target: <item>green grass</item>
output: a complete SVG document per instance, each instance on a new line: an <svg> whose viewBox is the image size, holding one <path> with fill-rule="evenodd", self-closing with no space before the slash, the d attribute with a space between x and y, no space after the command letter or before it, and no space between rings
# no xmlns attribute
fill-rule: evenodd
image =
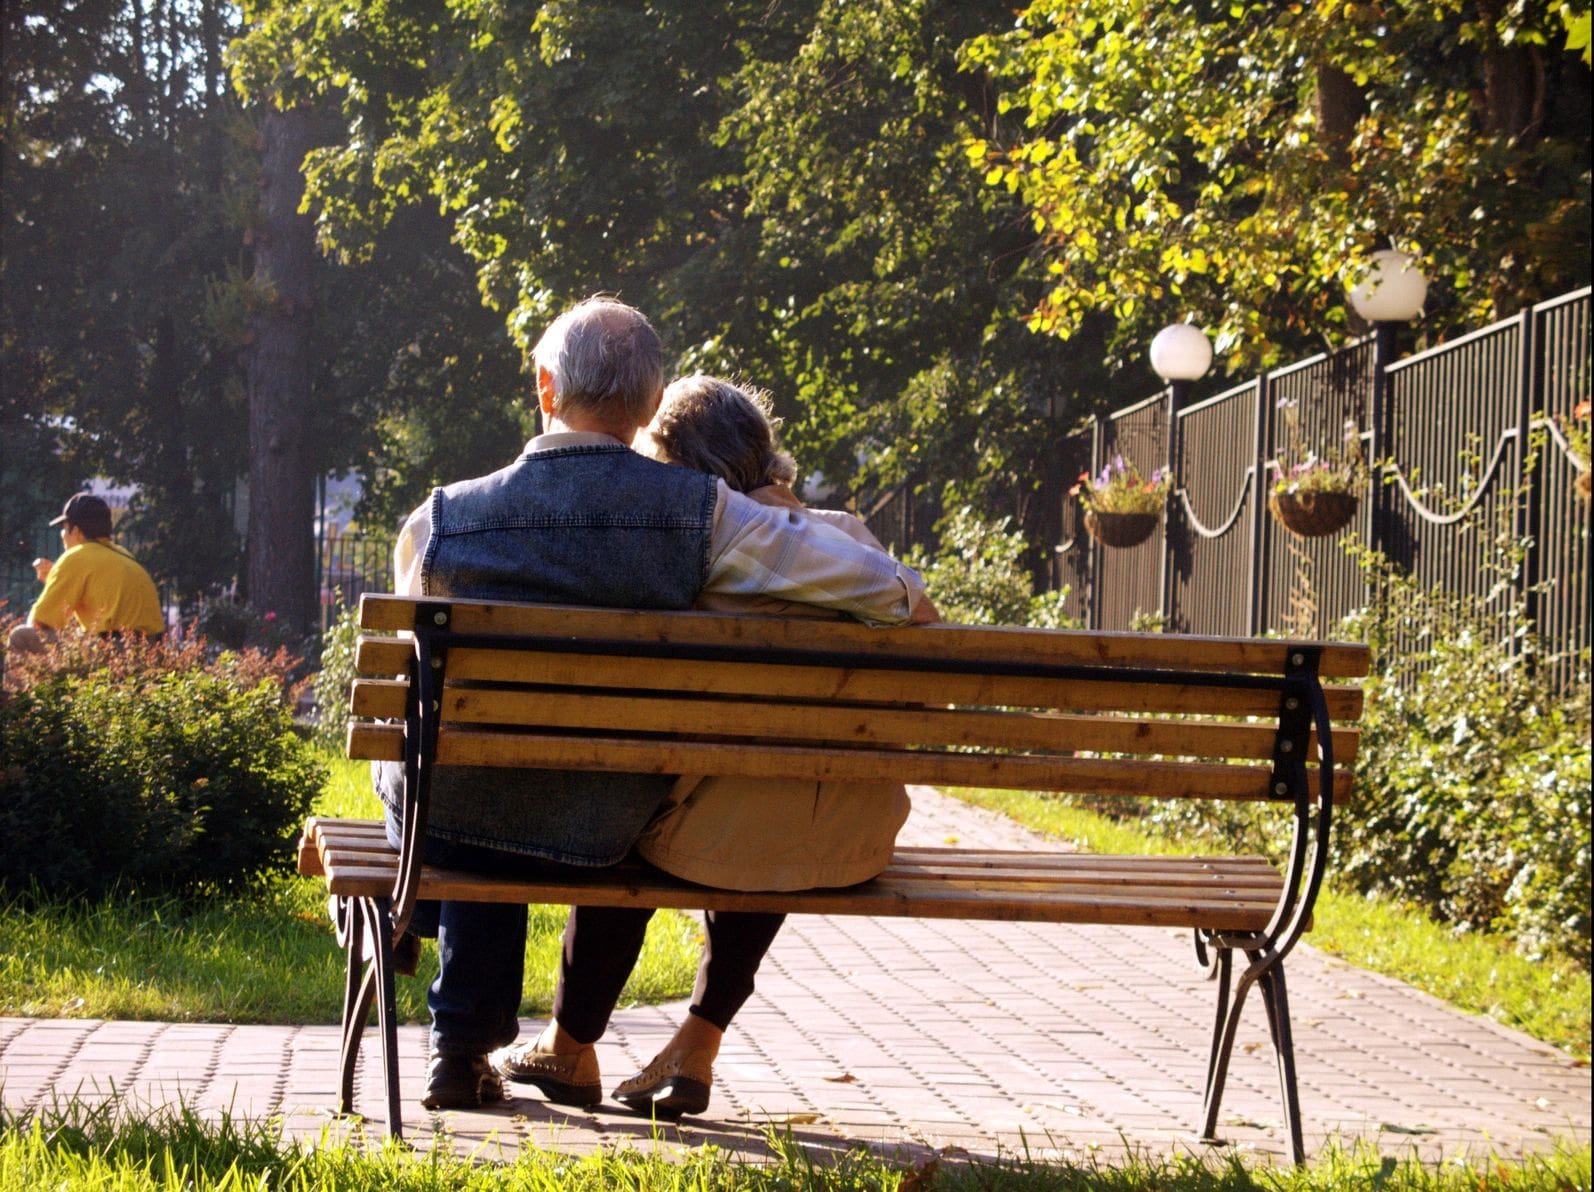
<svg viewBox="0 0 1594 1192"><path fill-rule="evenodd" d="M115 1104L94 1108L72 1102L39 1114L0 1121L0 1192L33 1192L46 1188L93 1188L116 1192L235 1192L268 1188L288 1192L335 1188L350 1192L386 1190L564 1192L625 1188L631 1192L776 1192L793 1189L971 1192L1029 1192L1044 1189L1115 1192L1154 1188L1177 1192L1314 1192L1328 1189L1375 1188L1390 1192L1547 1192L1590 1187L1590 1149L1566 1147L1517 1164L1490 1159L1426 1166L1414 1160L1382 1157L1368 1149L1326 1152L1303 1169L1244 1167L1239 1157L1139 1157L1078 1165L1048 1164L1020 1157L997 1161L940 1159L911 1168L859 1151L838 1156L808 1152L788 1136L769 1135L773 1160L747 1160L711 1146L684 1151L664 1144L646 1154L630 1148L578 1157L529 1147L501 1162L407 1150L402 1144L356 1145L329 1135L316 1140L285 1139L271 1124L223 1119L211 1124L182 1109L145 1114L118 1113Z"/></svg>
<svg viewBox="0 0 1594 1192"><path fill-rule="evenodd" d="M1514 950L1509 940L1494 936L1457 933L1418 911L1329 887L1320 896L1308 942L1320 950L1360 966L1403 980L1464 1010L1485 1015L1586 1060L1590 1057L1590 973L1565 960L1527 958ZM950 792L970 802L1001 813L1034 830L1096 852L1192 852L1198 850L1162 839L1129 825L1055 799L1024 792L965 790Z"/></svg>
<svg viewBox="0 0 1594 1192"><path fill-rule="evenodd" d="M334 940L320 881L282 874L248 895L185 904L171 899L111 897L93 904L45 903L34 905L19 897L0 902L0 1015L258 1023L337 1023L341 1015L343 957ZM701 927L694 917L663 911L654 917L642 957L623 996L627 1002L658 1002L687 996L692 988L701 942ZM566 907L542 906L531 908L523 1015L545 1014L551 1002ZM332 778L314 811L329 816L374 817L380 813L363 764L328 758ZM436 972L435 946L427 942L418 979L400 978L396 1004L401 1022L426 1021L425 990Z"/></svg>

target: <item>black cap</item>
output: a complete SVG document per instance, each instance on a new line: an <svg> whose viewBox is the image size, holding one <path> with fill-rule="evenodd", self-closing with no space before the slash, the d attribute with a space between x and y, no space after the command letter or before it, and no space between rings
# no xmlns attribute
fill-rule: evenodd
<svg viewBox="0 0 1594 1192"><path fill-rule="evenodd" d="M112 516L110 508L103 499L91 493L83 492L74 495L67 500L60 516L50 522L53 527L64 524L80 529L88 538L104 538L112 535Z"/></svg>

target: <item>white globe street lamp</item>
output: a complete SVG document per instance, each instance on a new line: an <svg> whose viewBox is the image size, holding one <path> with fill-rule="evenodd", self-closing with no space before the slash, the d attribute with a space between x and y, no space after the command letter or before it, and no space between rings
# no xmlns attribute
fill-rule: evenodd
<svg viewBox="0 0 1594 1192"><path fill-rule="evenodd" d="M1150 358L1153 369L1163 379L1170 382L1193 382L1202 378L1210 367L1212 360L1212 345L1205 332L1190 323L1169 325L1158 332L1150 346Z"/></svg>
<svg viewBox="0 0 1594 1192"><path fill-rule="evenodd" d="M1152 340L1149 355L1153 370L1169 385L1168 428L1164 474L1176 479L1182 464L1182 429L1179 411L1188 399L1193 384L1204 376L1211 366L1213 355L1211 342L1203 329L1191 324L1181 323L1164 327ZM1165 506L1163 511L1164 525L1164 547L1160 558L1159 607L1165 614L1170 606L1171 552L1167 547L1178 514L1172 506ZM1174 479L1175 492L1183 489Z"/></svg>
<svg viewBox="0 0 1594 1192"><path fill-rule="evenodd" d="M1380 250L1372 254L1368 265L1348 288L1348 296L1354 310L1366 321L1373 324L1407 322L1422 314L1427 292L1427 280L1412 255L1396 250Z"/></svg>
<svg viewBox="0 0 1594 1192"><path fill-rule="evenodd" d="M1372 324L1374 335L1373 380L1369 414L1370 430L1369 455L1374 462L1370 496L1372 503L1368 537L1374 550L1381 548L1389 519L1389 487L1382 482L1383 458L1387 453L1391 394L1390 370L1398 354L1398 327L1422 315L1428 283L1412 255L1393 249L1373 252L1367 267L1347 286L1349 302L1360 317Z"/></svg>

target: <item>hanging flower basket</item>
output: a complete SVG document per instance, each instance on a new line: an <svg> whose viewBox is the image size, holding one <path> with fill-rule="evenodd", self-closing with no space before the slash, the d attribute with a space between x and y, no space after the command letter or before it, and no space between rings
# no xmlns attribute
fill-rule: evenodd
<svg viewBox="0 0 1594 1192"><path fill-rule="evenodd" d="M1084 517L1085 526L1091 537L1108 547L1125 548L1136 546L1148 540L1159 524L1161 515L1157 513L1123 512L1110 512L1087 510Z"/></svg>
<svg viewBox="0 0 1594 1192"><path fill-rule="evenodd" d="M1273 493L1269 499L1269 507L1275 519L1293 533L1305 537L1318 537L1331 535L1350 523L1355 516L1360 500L1355 494L1331 491L1299 491L1292 493Z"/></svg>

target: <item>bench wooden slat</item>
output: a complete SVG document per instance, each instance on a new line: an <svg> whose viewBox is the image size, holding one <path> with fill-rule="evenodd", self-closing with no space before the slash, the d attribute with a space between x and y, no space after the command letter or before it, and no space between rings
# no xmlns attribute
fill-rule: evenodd
<svg viewBox="0 0 1594 1192"><path fill-rule="evenodd" d="M1263 857L1207 858L1117 856L1094 854L1018 854L1014 862L973 865L954 850L942 850L931 856L900 849L882 877L904 884L916 881L958 885L973 882L998 888L1040 891L1072 886L1077 894L1089 890L1109 890L1124 884L1161 886L1166 889L1188 887L1217 895L1220 890L1245 899L1276 900L1281 879ZM397 854L386 842L380 823L372 822L372 831L359 833L334 828L306 835L300 849L300 872L318 875L331 872L342 878L364 879L377 875L390 882L397 869Z"/></svg>
<svg viewBox="0 0 1594 1192"><path fill-rule="evenodd" d="M949 866L986 866L1010 867L1031 864L1043 866L1055 865L1057 856L1065 856L1070 868L1097 865L1113 867L1142 867L1155 870L1165 863L1217 866L1230 870L1253 866L1273 873L1274 867L1266 858L1252 854L1234 855L1129 854L1117 855L1074 852L1060 854L1015 850L978 849L946 846L898 846L893 855L898 859Z"/></svg>
<svg viewBox="0 0 1594 1192"><path fill-rule="evenodd" d="M942 903L953 893L968 898L976 909L985 904L976 891L1067 900L1100 899L1149 907L1273 907L1282 879L1265 857L1194 857L1015 852L998 850L970 852L948 848L899 848L890 867L873 882L847 889L815 892L831 901L852 892L873 902L888 890L892 899L929 897ZM333 892L384 891L396 877L398 854L387 843L381 821L318 821L308 823L300 847L300 872L329 875ZM587 888L594 881L654 892L679 886L688 905L735 892L714 891L679 881L633 861L584 880L518 882L474 877L428 866L422 869L422 896L439 896L442 890L473 881L482 886L476 893L494 900L515 901L528 890ZM489 885L500 893L487 895Z"/></svg>
<svg viewBox="0 0 1594 1192"><path fill-rule="evenodd" d="M1150 721L1025 711L926 708L904 709L740 699L733 701L689 697L585 694L578 700L554 690L487 690L451 687L444 692L442 714L445 720L488 725L534 724L547 729L608 729L621 724L630 732L725 737L778 737L799 740L1059 750L1264 759L1272 756L1275 734L1273 725L1206 721ZM403 717L407 686L403 681L362 679L355 682L351 710L354 715L378 719ZM1333 734L1337 759L1353 760L1358 733L1344 729ZM1306 744L1310 755L1316 750L1315 732Z"/></svg>
<svg viewBox="0 0 1594 1192"><path fill-rule="evenodd" d="M444 726L439 732L437 758L439 765L521 767L663 774L711 773L756 778L793 777L816 781L902 782L944 786L990 787L1118 796L1273 800L1270 767L1208 763L1015 754L996 756L889 749L836 749L671 740L642 741L630 739L480 731ZM376 760L402 759L403 726L351 724L348 756ZM1351 774L1339 769L1336 773L1336 799L1350 796Z"/></svg>
<svg viewBox="0 0 1594 1192"><path fill-rule="evenodd" d="M947 865L977 865L994 863L1005 866L1027 864L1054 865L1058 856L1065 857L1070 867L1094 865L1137 866L1154 867L1169 861L1229 867L1252 865L1272 871L1273 867L1265 858L1253 855L1110 855L1087 853L1054 854L1012 849L981 849L934 845L910 846L898 846L895 852L896 857L930 861ZM380 819L355 819L316 816L306 820L305 833L309 841L331 838L385 841L385 826Z"/></svg>
<svg viewBox="0 0 1594 1192"><path fill-rule="evenodd" d="M1214 870L1168 869L1163 871L1095 869L1067 872L1060 869L988 868L975 869L913 865L894 861L883 876L903 881L1006 883L1026 883L1038 889L1069 885L1101 887L1148 883L1216 890L1222 888L1249 891L1263 891L1268 898L1275 900L1279 884L1277 875L1263 872L1232 874Z"/></svg>
<svg viewBox="0 0 1594 1192"><path fill-rule="evenodd" d="M849 889L767 893L723 891L666 882L620 882L611 874L593 883L509 881L440 869L423 874L422 897L476 901L503 901L561 905L636 906L694 909L1055 922L1134 924L1258 931L1274 910L1274 898L1217 899L1187 891L1140 887L1087 888L1072 895L1026 891L995 891L983 886L939 888L882 878ZM327 877L329 891L352 896L381 896L390 890L393 870L351 866Z"/></svg>
<svg viewBox="0 0 1594 1192"><path fill-rule="evenodd" d="M1186 927L1205 926L1227 930L1256 930L1265 924L1275 905L1276 891L1217 891L1147 884L1128 886L1094 884L1037 886L1033 883L948 882L937 885L886 876L846 889L785 892L735 892L694 886L660 875L595 875L593 880L522 881L484 878L471 873L426 867L422 875L421 897L534 904L616 906L644 905L674 908L977 919L1140 924ZM396 872L396 863L382 866L338 865L327 872L330 892L354 896L386 895Z"/></svg>
<svg viewBox="0 0 1594 1192"><path fill-rule="evenodd" d="M1194 899L1215 905L1237 903L1274 906L1281 884L1278 875L1247 875L1237 880L1225 880L1226 875L1191 872L1160 875L1130 874L1114 876L1100 871L1071 873L1059 868L1051 872L935 870L893 865L874 880L896 889L918 893L990 891L1054 896L1071 899L1094 897L1122 898L1128 896L1180 901ZM378 858L348 856L334 851L323 855L317 873L330 875L335 889L345 882L375 879L390 882L397 871L396 857ZM674 884L670 878L648 871L642 876L610 877L616 884L651 888ZM563 886L584 886L590 883L568 879L553 883ZM423 876L422 896L427 896L431 880ZM546 886L550 882L532 880L531 885ZM511 879L506 889L519 885Z"/></svg>
<svg viewBox="0 0 1594 1192"><path fill-rule="evenodd" d="M910 875L920 871L1057 875L1064 882L1083 875L1109 881L1121 876L1135 881L1147 877L1172 881L1224 881L1277 884L1278 873L1268 859L1253 855L1198 856L1120 855L1085 853L1038 853L1021 850L971 849L936 846L906 846L897 848L888 873ZM315 817L308 821L298 849L299 871L310 876L323 874L322 853L342 860L358 853L385 859L396 869L397 855L387 841L385 827L380 820L355 820Z"/></svg>
<svg viewBox="0 0 1594 1192"><path fill-rule="evenodd" d="M1104 711L1276 717L1279 695L1271 691L1174 684L1130 684L1105 681L880 670L839 670L833 667L656 659L639 669L636 659L595 654L516 652L457 648L449 654L449 680L628 689L641 687L733 696L759 696L776 689L789 698L848 700L865 703L934 703ZM404 639L361 639L355 661L360 674L388 676L404 672L414 652ZM1336 722L1360 717L1363 695L1357 687L1324 688L1330 714Z"/></svg>
<svg viewBox="0 0 1594 1192"><path fill-rule="evenodd" d="M1089 665L1104 664L1229 672L1252 671L1282 673L1288 653L1303 647L1320 650L1319 673L1327 677L1356 677L1368 673L1367 648L1346 643L1298 642L1245 638L1025 629L1008 627L935 625L896 631L844 622L825 622L825 643L866 653L893 654L911 650L942 659L963 659L981 662L1039 662ZM624 642L665 642L772 649L812 648L811 621L793 618L676 613L453 601L451 627L455 632L557 636L575 634ZM390 634L413 627L417 600L369 593L361 603L361 628Z"/></svg>

